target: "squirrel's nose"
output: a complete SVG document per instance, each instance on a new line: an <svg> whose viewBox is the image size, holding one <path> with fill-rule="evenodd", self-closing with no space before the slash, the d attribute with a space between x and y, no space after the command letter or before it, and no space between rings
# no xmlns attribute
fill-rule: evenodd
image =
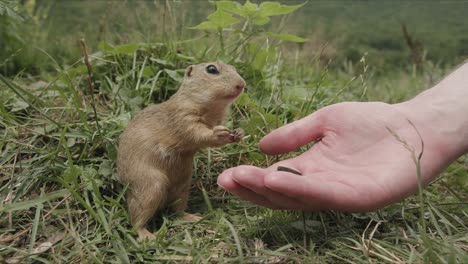
<svg viewBox="0 0 468 264"><path fill-rule="evenodd" d="M235 86L236 90L243 90L245 87L245 82L240 82L242 83L239 83Z"/></svg>

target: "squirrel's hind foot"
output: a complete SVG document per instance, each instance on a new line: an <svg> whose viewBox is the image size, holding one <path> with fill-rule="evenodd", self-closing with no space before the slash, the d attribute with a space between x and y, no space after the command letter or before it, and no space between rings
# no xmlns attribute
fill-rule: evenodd
<svg viewBox="0 0 468 264"><path fill-rule="evenodd" d="M141 229L137 230L138 236L138 241L141 242L147 241L151 241L156 239L156 236L147 229L145 228L139 228Z"/></svg>

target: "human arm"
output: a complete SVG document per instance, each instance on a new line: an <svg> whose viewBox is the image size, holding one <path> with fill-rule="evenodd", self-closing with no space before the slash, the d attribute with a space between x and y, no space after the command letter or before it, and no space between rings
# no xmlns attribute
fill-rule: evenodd
<svg viewBox="0 0 468 264"><path fill-rule="evenodd" d="M260 141L260 149L267 154L279 154L288 152L320 138L309 150L292 159L284 160L265 169L252 166L240 166L226 170L218 177L218 184L226 190L258 205L280 209L300 209L311 210L334 209L346 211L367 211L376 209L400 200L416 192L418 186L415 159L422 151L421 138L424 143L424 150L421 160L422 185L426 185L454 160L468 151L468 64L464 64L432 88L408 101L393 105L381 103L359 103L353 102L336 104L324 108L304 118L273 131ZM300 171L303 176L276 170L279 165L290 167Z"/></svg>

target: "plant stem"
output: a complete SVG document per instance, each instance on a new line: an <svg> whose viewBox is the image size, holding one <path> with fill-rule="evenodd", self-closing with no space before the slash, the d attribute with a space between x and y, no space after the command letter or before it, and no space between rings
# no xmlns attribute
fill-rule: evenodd
<svg viewBox="0 0 468 264"><path fill-rule="evenodd" d="M102 137L101 129L98 121L98 117L96 108L95 104L94 93L95 84L92 80L92 66L89 61L88 57L88 53L85 41L84 39L80 39L80 43L82 47L84 56L84 62L87 68L88 75L87 78L86 78L90 89L91 103L92 109L93 107L94 117L99 135Z"/></svg>
<svg viewBox="0 0 468 264"><path fill-rule="evenodd" d="M220 28L218 29L219 39L221 51L221 55L224 56L225 54L225 49L224 45L223 32L222 28Z"/></svg>

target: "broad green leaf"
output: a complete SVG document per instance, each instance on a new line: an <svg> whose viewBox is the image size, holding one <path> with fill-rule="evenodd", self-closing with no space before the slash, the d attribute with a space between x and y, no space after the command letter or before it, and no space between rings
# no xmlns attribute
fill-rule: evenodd
<svg viewBox="0 0 468 264"><path fill-rule="evenodd" d="M260 14L263 16L270 16L288 14L296 10L304 5L305 3L298 5L289 6L287 5L283 5L279 3L275 2L263 2L260 6Z"/></svg>
<svg viewBox="0 0 468 264"><path fill-rule="evenodd" d="M214 30L218 29L217 25L213 22L211 21L205 21L196 26L192 27L188 28L190 29L203 30Z"/></svg>
<svg viewBox="0 0 468 264"><path fill-rule="evenodd" d="M179 72L173 70L165 69L164 68L164 72L166 72L169 76L171 78L176 81L180 83L181 81L182 83L183 78L179 73Z"/></svg>
<svg viewBox="0 0 468 264"><path fill-rule="evenodd" d="M217 1L216 4L217 9L221 9L230 13L232 13L240 16L245 17L247 16L243 9L241 4L237 2L231 1Z"/></svg>
<svg viewBox="0 0 468 264"><path fill-rule="evenodd" d="M243 7L244 11L248 13L250 15L252 14L258 10L258 5L250 2L251 1L247 0L244 5Z"/></svg>
<svg viewBox="0 0 468 264"><path fill-rule="evenodd" d="M280 34L268 33L268 35L282 40L291 42L302 43L307 41L307 39L299 37L294 35L288 34Z"/></svg>
<svg viewBox="0 0 468 264"><path fill-rule="evenodd" d="M247 0L244 5L243 8L243 12L245 13L246 17L255 17L258 13L258 5L250 2L251 1Z"/></svg>
<svg viewBox="0 0 468 264"><path fill-rule="evenodd" d="M136 43L130 43L132 44L128 44L115 47L115 48L114 52L118 54L131 54L138 50L140 47L140 45Z"/></svg>
<svg viewBox="0 0 468 264"><path fill-rule="evenodd" d="M154 72L153 67L149 66L146 66L143 71L141 75L143 77L148 78L154 76Z"/></svg>
<svg viewBox="0 0 468 264"><path fill-rule="evenodd" d="M253 24L259 26L261 26L266 24L271 21L270 20L267 16L256 16L252 21Z"/></svg>
<svg viewBox="0 0 468 264"><path fill-rule="evenodd" d="M208 21L203 22L195 27L191 27L190 29L206 30L214 29L218 30L230 25L236 24L237 23L241 21L230 14L220 9L217 10L217 11L213 13L208 16Z"/></svg>
<svg viewBox="0 0 468 264"><path fill-rule="evenodd" d="M6 16L18 21L24 21L24 20L16 11L5 5L3 6L0 5L0 15L6 15Z"/></svg>
<svg viewBox="0 0 468 264"><path fill-rule="evenodd" d="M213 13L208 16L208 19L214 23L217 24L218 27L223 28L223 27L238 23L240 20L236 18L234 18L231 14L227 13L222 10L217 10L217 11Z"/></svg>

